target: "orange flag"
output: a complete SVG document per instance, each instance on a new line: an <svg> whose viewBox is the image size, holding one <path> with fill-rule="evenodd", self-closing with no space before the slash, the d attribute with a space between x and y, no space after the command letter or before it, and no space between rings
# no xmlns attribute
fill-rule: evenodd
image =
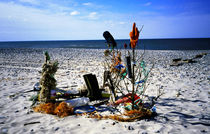
<svg viewBox="0 0 210 134"><path fill-rule="evenodd" d="M133 23L133 28L129 35L130 35L130 39L131 47L134 48L135 48L138 41L139 33L138 28L137 28L135 23Z"/></svg>

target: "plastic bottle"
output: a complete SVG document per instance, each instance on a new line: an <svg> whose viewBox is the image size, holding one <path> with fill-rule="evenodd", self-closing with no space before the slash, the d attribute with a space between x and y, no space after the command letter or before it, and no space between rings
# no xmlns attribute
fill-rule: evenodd
<svg viewBox="0 0 210 134"><path fill-rule="evenodd" d="M90 103L90 99L86 97L80 97L82 98L77 98L69 100L66 100L65 102L73 107L83 106L88 104L89 101Z"/></svg>

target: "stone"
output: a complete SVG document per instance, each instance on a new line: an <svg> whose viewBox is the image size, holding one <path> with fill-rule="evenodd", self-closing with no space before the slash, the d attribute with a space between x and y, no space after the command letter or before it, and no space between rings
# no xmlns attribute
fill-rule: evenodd
<svg viewBox="0 0 210 134"><path fill-rule="evenodd" d="M128 126L128 130L133 130L135 129L131 126Z"/></svg>
<svg viewBox="0 0 210 134"><path fill-rule="evenodd" d="M59 130L59 127L57 127L54 129L55 131Z"/></svg>

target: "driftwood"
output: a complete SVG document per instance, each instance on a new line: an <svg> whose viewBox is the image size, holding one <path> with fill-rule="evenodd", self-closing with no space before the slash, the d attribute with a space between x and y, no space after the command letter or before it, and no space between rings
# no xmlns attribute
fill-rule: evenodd
<svg viewBox="0 0 210 134"><path fill-rule="evenodd" d="M24 127L25 126L33 124L37 124L42 122L39 121L34 122L24 123Z"/></svg>
<svg viewBox="0 0 210 134"><path fill-rule="evenodd" d="M205 55L207 55L207 53L200 53L202 54L198 54L192 59L201 58Z"/></svg>
<svg viewBox="0 0 210 134"><path fill-rule="evenodd" d="M181 58L172 59L172 61L170 65L171 66L178 66L182 65L186 63L194 63L198 62L194 60L200 58L201 58L206 55L208 54L206 53L200 53L202 54L197 54L195 57L188 59L181 60L183 59Z"/></svg>

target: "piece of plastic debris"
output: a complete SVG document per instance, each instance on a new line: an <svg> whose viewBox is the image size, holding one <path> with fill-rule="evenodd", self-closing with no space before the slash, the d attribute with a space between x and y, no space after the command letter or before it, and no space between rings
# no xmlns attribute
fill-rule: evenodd
<svg viewBox="0 0 210 134"><path fill-rule="evenodd" d="M83 106L75 107L74 109L74 113L77 114L90 113L94 112L94 111L97 109L93 106L86 105L88 106Z"/></svg>
<svg viewBox="0 0 210 134"><path fill-rule="evenodd" d="M89 101L90 103L90 99L87 97L80 97L82 98L77 98L69 100L66 100L65 102L73 107L83 106L88 104Z"/></svg>

